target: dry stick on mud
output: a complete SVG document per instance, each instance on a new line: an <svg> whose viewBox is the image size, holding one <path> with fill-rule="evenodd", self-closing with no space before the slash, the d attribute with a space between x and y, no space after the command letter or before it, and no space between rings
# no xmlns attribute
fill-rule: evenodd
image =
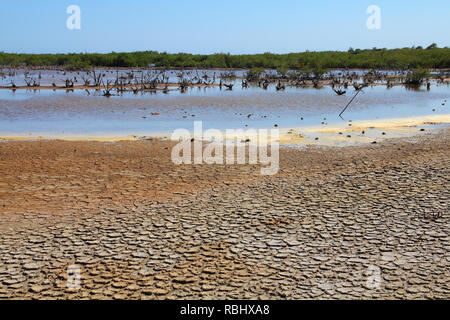
<svg viewBox="0 0 450 320"><path fill-rule="evenodd" d="M84 83L84 86L88 87L90 85L90 81L86 76L82 75L81 76L81 77Z"/></svg>
<svg viewBox="0 0 450 320"><path fill-rule="evenodd" d="M100 73L97 78L96 74L95 69L93 69L93 74L94 86L98 87L99 86L102 84L102 79L103 75Z"/></svg>
<svg viewBox="0 0 450 320"><path fill-rule="evenodd" d="M341 112L338 116L342 118L342 115L348 107L356 97L362 90L365 86L364 84L363 86L358 88L356 93L352 98Z"/></svg>
<svg viewBox="0 0 450 320"><path fill-rule="evenodd" d="M32 79L28 80L25 78L24 80L26 84L27 87L31 87L31 83Z"/></svg>
<svg viewBox="0 0 450 320"><path fill-rule="evenodd" d="M338 95L343 95L347 92L345 90L339 89L337 90L333 88L331 89Z"/></svg>
<svg viewBox="0 0 450 320"><path fill-rule="evenodd" d="M113 94L111 94L111 90L114 88L110 86L110 82L108 79L106 85L102 85L104 86L103 95L103 96L108 97L109 97Z"/></svg>
<svg viewBox="0 0 450 320"><path fill-rule="evenodd" d="M72 80L68 78L65 80L65 88L72 88L74 87L74 83L73 80Z"/></svg>
<svg viewBox="0 0 450 320"><path fill-rule="evenodd" d="M231 91L233 87L233 84L224 84L226 83L222 84L228 89L226 90L230 90Z"/></svg>

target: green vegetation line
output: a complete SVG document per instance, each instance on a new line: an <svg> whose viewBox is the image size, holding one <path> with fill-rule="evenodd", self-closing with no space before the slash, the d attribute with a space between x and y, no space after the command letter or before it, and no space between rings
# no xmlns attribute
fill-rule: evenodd
<svg viewBox="0 0 450 320"><path fill-rule="evenodd" d="M319 69L340 68L381 69L381 68L392 69L431 68L450 68L450 48L438 48L434 43L427 48L379 49L375 48L368 50L354 49L350 48L347 52L337 51L307 52L280 54L274 54L270 53L258 54L232 55L223 53L206 55L181 53L171 54L165 52L147 51L124 53L118 53L114 52L105 54L92 53L66 54L20 54L0 52L0 65L9 66L49 66L62 67L68 69L87 69L93 67L144 67L197 68L263 68L285 70L291 69L298 70L309 68Z"/></svg>

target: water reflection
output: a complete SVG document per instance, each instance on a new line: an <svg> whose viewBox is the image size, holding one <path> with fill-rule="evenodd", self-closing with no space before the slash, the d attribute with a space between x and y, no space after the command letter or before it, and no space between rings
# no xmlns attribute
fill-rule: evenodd
<svg viewBox="0 0 450 320"><path fill-rule="evenodd" d="M276 91L275 84L270 85L267 91L251 84L247 89L241 89L240 80L236 80L232 91L217 87L197 87L187 88L184 93L177 90L164 95L161 91L153 92L129 92L107 98L103 97L101 90L0 90L0 133L20 135L79 135L91 136L97 134L141 134L166 133L178 128L191 128L193 120L203 120L205 128L269 128L277 124L279 128L318 126L329 126L339 124L349 120L363 120L449 114L447 106L442 104L450 98L450 88L446 85L432 85L430 92L423 88L414 89L398 86L388 89L384 86L366 87L345 112L342 119L337 116L354 94L353 88L349 87L345 95L337 96L328 85L317 89L311 87L299 88L287 86L285 91Z"/></svg>

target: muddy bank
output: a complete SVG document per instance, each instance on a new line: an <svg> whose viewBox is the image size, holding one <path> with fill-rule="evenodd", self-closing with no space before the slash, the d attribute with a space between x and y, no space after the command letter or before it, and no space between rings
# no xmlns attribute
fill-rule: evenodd
<svg viewBox="0 0 450 320"><path fill-rule="evenodd" d="M281 167L278 176L261 177L257 166L173 166L169 158L170 143L161 141L89 142L49 141L0 143L0 218L2 230L0 238L0 298L21 298L156 299L170 298L263 299L316 299L323 298L368 299L389 298L398 299L449 298L447 250L450 232L448 223L450 142L447 130L438 136L426 135L414 143L396 140L369 147L282 149L280 155ZM67 267L77 265L83 276L80 290L67 289Z"/></svg>

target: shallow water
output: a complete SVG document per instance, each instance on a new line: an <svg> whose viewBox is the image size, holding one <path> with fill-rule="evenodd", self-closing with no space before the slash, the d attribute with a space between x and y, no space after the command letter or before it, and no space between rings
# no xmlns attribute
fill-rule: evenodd
<svg viewBox="0 0 450 320"><path fill-rule="evenodd" d="M46 70L6 69L0 69L0 73L6 76L0 77L0 86L10 86L12 81L18 86L26 86L26 80L34 79L43 86L51 86L53 82L57 85L63 85L66 79L74 79L76 85L84 85L83 76L92 81L92 73L89 74L83 71ZM132 83L135 79L140 80L142 76L150 75L152 76L159 75L161 80L163 75L170 82L177 83L179 79L178 76L181 72L180 70L171 70L167 71L155 70L123 69L119 70L107 69L96 69L96 75L103 75L104 82L113 81L122 76L127 78L129 74L133 73ZM188 78L196 77L202 77L206 75L212 79L215 75L218 80L220 75L229 73L229 71L209 69L207 70L184 70L183 75ZM235 77L243 77L247 70L234 70ZM273 70L265 70L269 73L276 72Z"/></svg>
<svg viewBox="0 0 450 320"><path fill-rule="evenodd" d="M84 84L82 77L91 78L87 72L81 71L47 70L36 70L18 69L0 68L0 74L5 75L0 78L0 86L10 86L12 81L18 86L26 86L26 79L34 79L43 86L51 86L53 82L58 85L62 85L66 79L76 79L75 85L79 85ZM166 71L158 70L128 69L115 70L111 69L96 69L96 75L104 75L104 82L108 80L113 81L122 76L126 77L132 73L133 75L132 83L135 79L139 79L144 75L157 73L164 76L171 82L177 83L179 79L180 70L170 70ZM200 77L207 75L210 79L214 77L218 80L221 75L229 74L231 70L210 69L205 70L183 70L184 77L191 78L195 76ZM330 70L327 74L338 76L347 73L362 75L371 70ZM389 75L405 74L407 71L378 70L378 72ZM244 77L248 70L240 69L231 71L238 78ZM276 70L268 69L264 71L268 74L277 74Z"/></svg>
<svg viewBox="0 0 450 320"><path fill-rule="evenodd" d="M0 90L0 136L34 137L38 136L51 137L105 137L112 136L121 137L133 135L167 135L178 127L192 130L194 121L203 121L203 129L214 128L220 129L233 128L273 128L276 124L280 128L291 128L335 126L344 125L349 121L386 119L424 116L449 115L448 106L442 104L446 100L450 101L450 86L433 84L430 90L412 90L399 86L388 89L384 86L367 87L355 99L341 119L338 115L354 94L354 89L349 87L345 96L338 96L327 86L318 89L287 87L285 91L276 91L272 84L267 91L257 87L242 89L238 79L232 92L218 87L198 88L189 88L185 94L175 90L164 95L160 90L156 93L126 93L108 98L102 96L101 91L31 90Z"/></svg>

